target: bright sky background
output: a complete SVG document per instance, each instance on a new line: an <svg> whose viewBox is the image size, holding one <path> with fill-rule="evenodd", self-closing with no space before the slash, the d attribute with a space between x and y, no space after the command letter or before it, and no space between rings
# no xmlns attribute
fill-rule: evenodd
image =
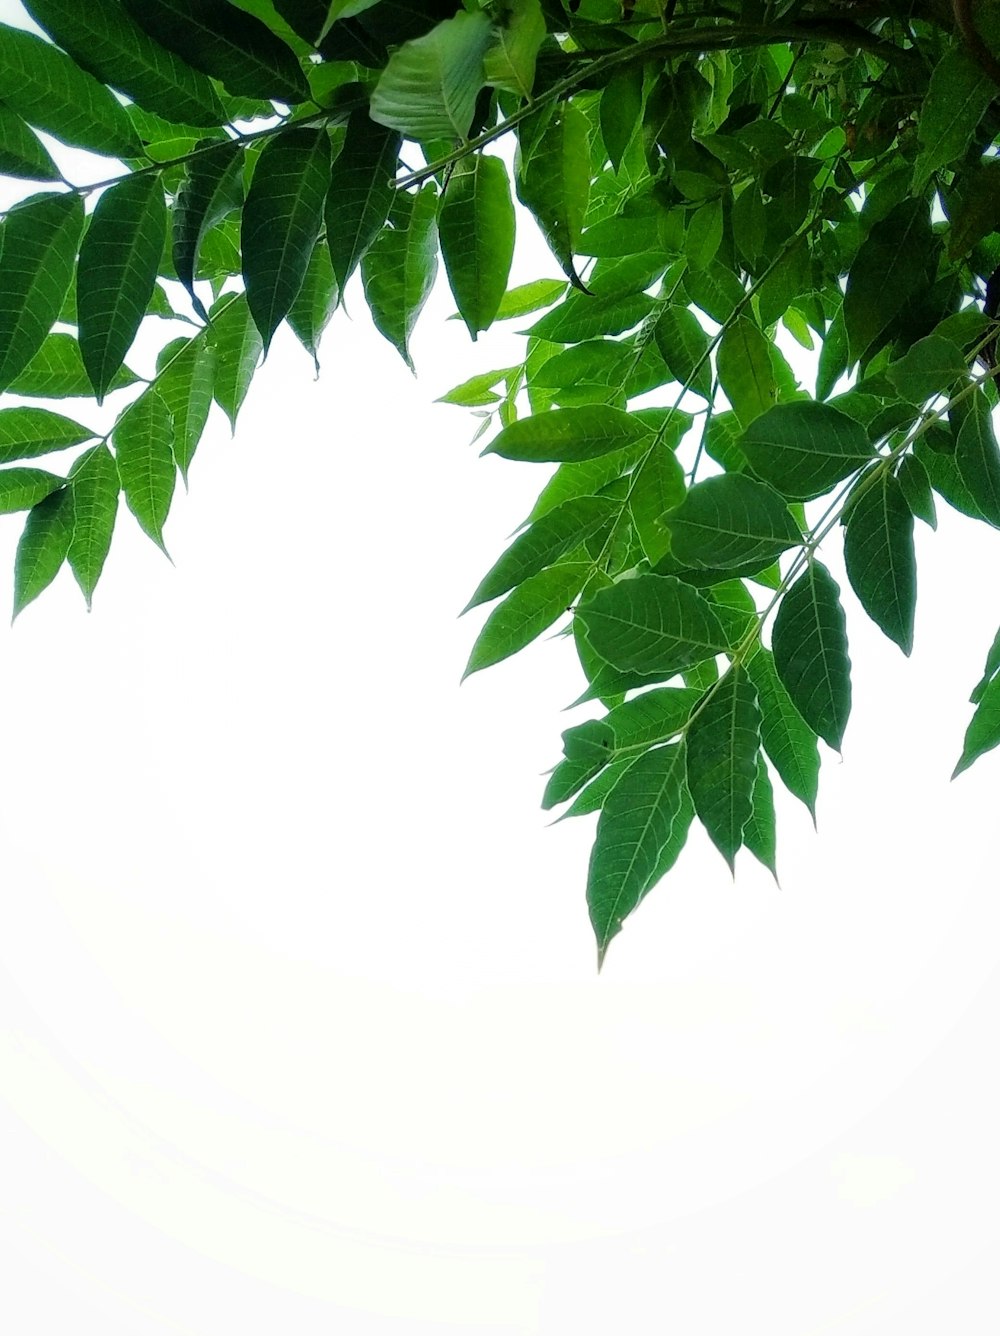
<svg viewBox="0 0 1000 1336"><path fill-rule="evenodd" d="M792 799L779 804L779 888L744 854L735 881L701 833L613 944L600 978L583 893L594 817L547 828L538 798L583 682L569 642L545 639L511 662L457 685L483 612L455 617L541 487L540 469L477 457L469 414L431 401L470 373L514 361L520 344L509 326L471 346L439 287L414 340L418 381L372 329L358 291L327 334L320 382L292 337L279 337L249 396L235 441L216 415L166 530L173 568L124 512L91 616L68 573L4 635L0 680L8 704L0 776L3 894L0 898L0 1324L22 1336L70 1331L115 1336L538 1334L885 1336L982 1330L996 1307L999 1086L994 1077L1000 973L995 753L951 786L973 686L1000 616L991 576L998 536L941 508L937 535L918 525L920 601L912 662L869 626L846 588L856 694L843 760L825 753L817 833ZM518 281L555 271L533 238L519 259ZM0 525L0 570L10 571L20 521Z"/></svg>

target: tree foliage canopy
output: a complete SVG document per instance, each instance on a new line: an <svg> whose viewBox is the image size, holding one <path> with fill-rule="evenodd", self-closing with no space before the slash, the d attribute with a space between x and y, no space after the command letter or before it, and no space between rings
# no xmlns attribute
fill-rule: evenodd
<svg viewBox="0 0 1000 1336"><path fill-rule="evenodd" d="M839 750L851 711L851 666L841 594L821 551L841 533L848 578L865 612L908 655L916 598L914 520L933 526L937 501L1000 528L1000 456L994 430L997 307L1000 303L1000 5L882 0L331 0L24 0L43 36L0 24L0 173L33 186L3 217L0 263L0 445L0 511L27 511L14 569L15 617L68 564L89 605L111 544L120 498L159 547L179 473L185 481L214 400L234 425L257 366L285 320L311 355L357 270L376 326L409 364L409 340L442 260L459 313L473 338L499 320L521 320L527 333L523 361L473 378L445 397L478 412L490 454L553 466L531 513L468 604L494 604L469 658L468 674L509 657L555 624L572 636L599 717L568 729L542 801L571 815L600 812L586 890L600 961L625 918L675 863L696 815L730 867L741 848L775 868L774 775L814 813L822 743ZM956 774L1000 741L1000 634L988 654ZM565 278L508 287L516 224L512 192L534 217ZM141 326L167 317L187 322L143 378L126 363ZM122 405L106 433L44 405L88 398ZM802 386L779 347L777 329L819 355L815 388ZM60 144L113 160L83 185ZM510 134L516 142L513 176L492 147Z"/></svg>

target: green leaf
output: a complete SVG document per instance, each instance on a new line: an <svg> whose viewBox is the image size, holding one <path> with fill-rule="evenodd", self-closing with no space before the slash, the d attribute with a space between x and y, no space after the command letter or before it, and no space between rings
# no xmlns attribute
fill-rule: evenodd
<svg viewBox="0 0 1000 1336"><path fill-rule="evenodd" d="M50 182L61 180L59 170L43 144L21 117L9 107L0 103L0 175L22 179Z"/></svg>
<svg viewBox="0 0 1000 1336"><path fill-rule="evenodd" d="M764 568L772 563L781 553L802 543L802 535L794 521L782 496L770 486L742 474L722 474L692 486L681 504L666 519L671 537L671 551L678 561L697 568L714 569Z"/></svg>
<svg viewBox="0 0 1000 1336"><path fill-rule="evenodd" d="M209 79L192 68L172 52L157 44L132 20L118 0L32 0L25 0L25 8L42 28L88 73L124 94L144 108L173 122L197 127L222 125L226 119L225 111Z"/></svg>
<svg viewBox="0 0 1000 1336"><path fill-rule="evenodd" d="M565 293L566 285L564 281L552 279L540 279L519 286L509 290L502 299L495 318L497 321L520 317L549 306Z"/></svg>
<svg viewBox="0 0 1000 1336"><path fill-rule="evenodd" d="M172 499L176 477L173 453L173 424L169 409L161 396L154 390L148 390L121 415L113 430L113 441L121 485L128 506L144 531L166 553L162 530Z"/></svg>
<svg viewBox="0 0 1000 1336"><path fill-rule="evenodd" d="M199 258L203 242L210 229L243 203L244 150L240 144L228 142L213 146L210 141L202 141L196 154L187 165L184 178L177 193L173 216L172 258L177 277L187 290L197 313L205 318L205 310L195 292L194 284L199 272Z"/></svg>
<svg viewBox="0 0 1000 1336"><path fill-rule="evenodd" d="M494 44L486 53L484 64L485 82L492 87L512 93L524 99L530 98L535 78L536 59L546 35L545 21L539 0L510 0L495 34Z"/></svg>
<svg viewBox="0 0 1000 1336"><path fill-rule="evenodd" d="M775 406L748 426L739 443L754 473L789 497L806 500L821 496L873 458L875 453L862 426L852 418L832 406L803 400Z"/></svg>
<svg viewBox="0 0 1000 1336"><path fill-rule="evenodd" d="M141 147L128 114L108 89L81 69L63 52L31 33L0 24L0 100L31 124L64 142L99 154L123 158L140 156Z"/></svg>
<svg viewBox="0 0 1000 1336"><path fill-rule="evenodd" d="M506 289L514 248L515 222L507 171L501 159L478 153L459 162L442 195L438 221L442 254L452 292L459 310L473 339L493 323Z"/></svg>
<svg viewBox="0 0 1000 1336"><path fill-rule="evenodd" d="M713 842L733 871L735 855L742 843L743 831L752 814L760 744L760 714L755 687L742 666L735 663L706 697L705 703L695 712L687 733L687 779L696 812Z"/></svg>
<svg viewBox="0 0 1000 1336"><path fill-rule="evenodd" d="M134 340L154 291L159 262L163 251L167 218L162 185L156 174L133 174L103 192L81 246L77 282L77 304L81 356L100 404Z"/></svg>
<svg viewBox="0 0 1000 1336"><path fill-rule="evenodd" d="M684 287L692 302L720 325L730 320L746 298L746 293L738 277L718 261L714 260L706 268L689 271L684 277Z"/></svg>
<svg viewBox="0 0 1000 1336"><path fill-rule="evenodd" d="M30 510L16 552L14 570L14 603L12 620L51 584L66 558L73 530L72 497L69 488L62 487L44 498Z"/></svg>
<svg viewBox="0 0 1000 1336"><path fill-rule="evenodd" d="M629 509L635 530L647 558L654 563L666 554L670 546L670 537L662 521L667 512L675 511L685 497L685 479L684 472L673 451L664 441L659 441L633 476L629 497Z"/></svg>
<svg viewBox="0 0 1000 1336"><path fill-rule="evenodd" d="M982 392L977 392L970 409L965 415L957 437L954 457L959 475L981 516L994 527L1000 527L1000 454L993 429L990 407Z"/></svg>
<svg viewBox="0 0 1000 1336"><path fill-rule="evenodd" d="M729 639L712 605L692 587L671 576L643 575L616 583L598 593L576 611L590 644L600 657L620 671L668 677L730 648Z"/></svg>
<svg viewBox="0 0 1000 1336"><path fill-rule="evenodd" d="M851 704L850 660L848 654L845 619L836 582L822 564L814 560L784 596L778 609L773 631L772 644L775 669L794 705L808 725L834 749L840 751Z"/></svg>
<svg viewBox="0 0 1000 1336"><path fill-rule="evenodd" d="M927 204L922 198L907 199L894 208L887 217L874 224L851 265L844 298L843 312L851 363L861 360L880 347L894 322L917 292L927 286L928 255L933 254L932 237Z"/></svg>
<svg viewBox="0 0 1000 1336"><path fill-rule="evenodd" d="M909 452L902 459L897 474L903 493L912 514L926 523L933 529L937 528L936 512L932 488L926 468L916 456Z"/></svg>
<svg viewBox="0 0 1000 1336"><path fill-rule="evenodd" d="M210 340L217 353L216 373L213 393L216 401L229 418L233 430L260 358L263 346L260 335L250 314L245 295L241 294L234 299L230 297L222 299L225 304L221 309L213 308Z"/></svg>
<svg viewBox="0 0 1000 1336"><path fill-rule="evenodd" d="M568 610L572 601L581 590L591 570L588 562L568 562L551 566L526 579L491 613L474 645L463 679L475 672L499 662L519 651L535 639Z"/></svg>
<svg viewBox="0 0 1000 1336"><path fill-rule="evenodd" d="M636 759L633 755L629 755L601 769L577 795L570 807L557 820L593 813L602 807L608 795L621 777ZM548 806L555 806L555 801Z"/></svg>
<svg viewBox="0 0 1000 1336"><path fill-rule="evenodd" d="M33 458L80 444L98 434L64 416L37 407L16 407L0 410L0 465L16 460Z"/></svg>
<svg viewBox="0 0 1000 1336"><path fill-rule="evenodd" d="M693 313L685 307L671 305L666 307L658 318L654 330L656 342L663 359L675 381L692 389L708 401L712 399L712 368L709 356L709 337Z"/></svg>
<svg viewBox="0 0 1000 1336"><path fill-rule="evenodd" d="M753 786L751 815L743 830L743 844L760 863L770 871L777 882L776 859L776 822L773 789L763 752L758 752L757 771Z"/></svg>
<svg viewBox="0 0 1000 1336"><path fill-rule="evenodd" d="M685 236L685 255L692 271L703 269L713 261L720 248L723 236L723 206L721 198L712 198L704 202L689 218L689 223Z"/></svg>
<svg viewBox="0 0 1000 1336"><path fill-rule="evenodd" d="M314 246L302 286L288 314L288 322L296 336L313 358L317 376L319 372L319 360L318 353L320 341L337 308L340 295L326 240L322 238Z"/></svg>
<svg viewBox="0 0 1000 1336"><path fill-rule="evenodd" d="M1000 161L993 157L982 159L977 170L966 176L961 195L951 215L951 226L948 239L948 251L950 258L957 259L965 256L1000 225Z"/></svg>
<svg viewBox="0 0 1000 1336"><path fill-rule="evenodd" d="M980 703L990 683L997 675L1000 670L1000 629L998 629L988 654L983 675L970 695L970 699L973 704Z"/></svg>
<svg viewBox="0 0 1000 1336"><path fill-rule="evenodd" d="M526 522L533 522L563 502L573 497L594 494L621 477L633 465L643 458L648 448L648 436L630 447L577 463L561 464L541 492Z"/></svg>
<svg viewBox="0 0 1000 1336"><path fill-rule="evenodd" d="M929 446L926 435L916 439L912 452L915 459L924 467L934 491L959 512L975 519L983 520L983 515L973 499L959 472L954 455Z"/></svg>
<svg viewBox="0 0 1000 1336"><path fill-rule="evenodd" d="M265 356L276 328L285 319L303 283L312 252L322 227L324 202L330 179L330 140L325 128L287 130L267 142L257 162L242 216L242 255L248 305L262 338Z"/></svg>
<svg viewBox="0 0 1000 1336"><path fill-rule="evenodd" d="M516 538L483 579L463 612L500 596L571 552L596 531L618 510L617 504L609 498L586 496L567 501L538 520Z"/></svg>
<svg viewBox="0 0 1000 1336"><path fill-rule="evenodd" d="M186 486L190 466L205 427L211 406L218 353L205 336L201 334L183 343L163 367L155 383L155 391L161 398L173 420L172 444L175 461Z"/></svg>
<svg viewBox="0 0 1000 1336"><path fill-rule="evenodd" d="M229 93L254 99L273 98L292 105L309 99L309 85L294 53L261 21L236 9L224 0L124 0L125 8L140 27L167 50L175 52L195 68L221 81Z"/></svg>
<svg viewBox="0 0 1000 1336"><path fill-rule="evenodd" d="M363 110L350 115L343 148L333 164L326 208L326 233L334 271L341 294L345 292L347 281L382 228L395 198L394 182L400 145L400 135L377 124Z"/></svg>
<svg viewBox="0 0 1000 1336"><path fill-rule="evenodd" d="M609 406L594 405L549 412L518 420L500 432L483 453L499 454L504 459L528 462L584 461L645 440L651 443L652 435L648 428L634 416Z"/></svg>
<svg viewBox="0 0 1000 1336"><path fill-rule="evenodd" d="M611 164L616 173L620 170L623 157L641 122L643 95L643 81L641 68L625 68L615 71L602 93L600 104L600 120L601 134Z"/></svg>
<svg viewBox="0 0 1000 1336"><path fill-rule="evenodd" d="M538 339L559 343L576 343L592 338L617 335L636 327L655 309L655 299L643 293L603 298L573 292L567 299L540 319L526 332Z"/></svg>
<svg viewBox="0 0 1000 1336"><path fill-rule="evenodd" d="M76 194L44 194L17 206L8 216L4 227L0 271L0 390L7 390L36 354L60 312L71 278L84 219L82 199Z"/></svg>
<svg viewBox="0 0 1000 1336"><path fill-rule="evenodd" d="M484 57L493 37L493 24L484 11L462 12L438 24L426 35L404 43L393 52L372 93L369 109L370 118L412 140L424 142L440 139L464 140L468 135L478 94L485 82Z"/></svg>
<svg viewBox="0 0 1000 1336"><path fill-rule="evenodd" d="M542 809L547 811L571 798L604 768L604 760L565 759L554 768L545 787L541 803Z"/></svg>
<svg viewBox="0 0 1000 1336"><path fill-rule="evenodd" d="M961 756L952 775L953 779L974 763L980 757L997 746L1000 741L1000 678L993 678L984 689L966 732Z"/></svg>
<svg viewBox="0 0 1000 1336"><path fill-rule="evenodd" d="M913 189L921 192L933 173L961 156L969 145L997 90L991 77L964 46L956 46L946 52L934 68L918 120L918 136L921 147L914 170Z"/></svg>
<svg viewBox="0 0 1000 1336"><path fill-rule="evenodd" d="M82 454L74 465L70 475L73 504L73 532L67 555L68 562L90 608L94 591L101 575L110 545L116 517L120 484L116 463L106 445L101 444Z"/></svg>
<svg viewBox="0 0 1000 1336"><path fill-rule="evenodd" d="M29 397L55 398L90 397L92 393L90 381L83 364L77 340L71 334L57 333L48 336L28 365L8 386L8 392ZM138 378L124 365L118 371L109 389L119 389L136 383Z"/></svg>
<svg viewBox="0 0 1000 1336"><path fill-rule="evenodd" d="M590 163L587 120L581 111L572 105L559 104L527 157L521 140L515 162L516 187L519 199L534 216L551 251L573 285L582 287L575 266L575 254L579 245L590 191Z"/></svg>
<svg viewBox="0 0 1000 1336"><path fill-rule="evenodd" d="M624 919L634 910L653 881L685 801L684 750L679 744L655 749L639 757L621 776L604 801L588 872L587 901L598 947L598 967L602 965L611 939L620 932Z"/></svg>
<svg viewBox="0 0 1000 1336"><path fill-rule="evenodd" d="M774 406L777 396L777 389L768 340L750 320L740 316L725 329L717 351L717 369L720 384L740 422L745 428Z"/></svg>
<svg viewBox="0 0 1000 1336"><path fill-rule="evenodd" d="M913 517L899 482L887 472L882 472L875 482L864 485L848 513L844 545L846 569L852 586L866 612L876 623L907 655L911 652L916 601L916 564L913 540Z"/></svg>
<svg viewBox="0 0 1000 1336"><path fill-rule="evenodd" d="M963 352L953 341L938 334L932 334L912 344L903 357L889 366L887 376L903 398L914 403L922 403L938 394L948 391L956 382L967 378L969 369Z"/></svg>
<svg viewBox="0 0 1000 1336"><path fill-rule="evenodd" d="M0 469L0 515L28 509L57 489L64 485L64 479L39 469L20 467Z"/></svg>
<svg viewBox="0 0 1000 1336"><path fill-rule="evenodd" d="M771 652L759 647L747 664L749 675L757 690L761 715L761 738L764 749L789 792L805 804L814 820L820 762L816 735L798 712L777 674Z"/></svg>
<svg viewBox="0 0 1000 1336"><path fill-rule="evenodd" d="M437 270L437 195L433 185L427 185L413 196L406 226L384 229L362 259L362 274L366 296L376 327L397 349L412 371L413 365L409 350L409 338L433 285Z"/></svg>

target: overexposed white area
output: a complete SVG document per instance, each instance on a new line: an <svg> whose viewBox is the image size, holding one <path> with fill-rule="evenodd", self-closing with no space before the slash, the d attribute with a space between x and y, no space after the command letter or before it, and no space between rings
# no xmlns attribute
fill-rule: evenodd
<svg viewBox="0 0 1000 1336"><path fill-rule="evenodd" d="M321 380L292 338L281 334L253 386L234 440L216 415L166 529L172 567L124 511L90 616L68 572L3 635L0 680L7 705L0 765L0 1281L0 1326L14 1335L437 1336L442 1333L847 1336L987 1331L996 1323L999 920L995 864L1000 753L948 784L970 711L967 700L1000 617L998 535L941 507L938 534L918 526L920 602L911 662L869 625L845 586L856 696L843 759L825 753L816 834L802 806L779 799L779 887L744 854L735 880L701 833L615 941L599 978L583 894L594 817L549 827L537 800L583 682L569 641L546 638L515 659L457 685L483 612L455 617L542 485L542 470L477 456L469 414L431 401L468 374L515 360L520 344L509 326L470 345L440 285L414 339L417 381L371 327L359 290L326 335ZM517 279L555 272L535 239L527 240ZM0 523L0 570L10 572L19 519Z"/></svg>

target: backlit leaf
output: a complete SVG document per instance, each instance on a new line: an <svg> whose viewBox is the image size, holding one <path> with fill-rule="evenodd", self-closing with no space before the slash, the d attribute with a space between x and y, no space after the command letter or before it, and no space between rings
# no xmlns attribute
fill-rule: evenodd
<svg viewBox="0 0 1000 1336"><path fill-rule="evenodd" d="M218 352L203 333L182 343L161 370L155 384L155 391L163 401L173 421L172 446L175 461L186 486L189 468L205 427L212 402Z"/></svg>
<svg viewBox="0 0 1000 1336"><path fill-rule="evenodd" d="M674 379L682 385L687 385L707 400L712 396L712 368L709 356L709 336L692 312L684 307L672 305L665 308L657 319L654 332L658 348Z"/></svg>
<svg viewBox="0 0 1000 1336"><path fill-rule="evenodd" d="M792 702L808 725L834 749L840 751L851 705L850 660L848 654L845 617L840 603L838 586L824 566L814 559L784 596L779 606L773 630L772 647L776 671Z"/></svg>
<svg viewBox="0 0 1000 1336"><path fill-rule="evenodd" d="M162 397L155 391L148 391L123 413L114 428L112 436L121 486L128 506L145 532L165 552L162 530L172 499L176 477L173 453L173 425L171 415Z"/></svg>
<svg viewBox="0 0 1000 1336"><path fill-rule="evenodd" d="M332 318L339 302L339 290L326 240L321 238L314 247L301 288L288 314L288 323L299 340L312 356L318 375L319 369L318 351L321 338Z"/></svg>
<svg viewBox="0 0 1000 1336"><path fill-rule="evenodd" d="M790 498L809 499L823 495L875 456L864 428L846 414L831 406L804 400L775 406L745 429L739 443L754 473Z"/></svg>
<svg viewBox="0 0 1000 1336"><path fill-rule="evenodd" d="M748 662L748 673L756 688L761 712L761 738L764 749L788 790L805 804L814 820L820 762L816 735L799 713L778 676L771 652L760 646Z"/></svg>
<svg viewBox="0 0 1000 1336"><path fill-rule="evenodd" d="M438 222L442 254L452 292L459 310L473 339L493 323L505 292L514 250L514 213L506 168L501 159L479 153L459 162L448 183L441 200Z"/></svg>
<svg viewBox="0 0 1000 1336"><path fill-rule="evenodd" d="M755 687L742 666L734 663L716 686L712 688L694 715L687 733L687 779L696 812L713 842L733 871L735 855L742 843L743 830L752 815L759 751L760 714Z"/></svg>
<svg viewBox="0 0 1000 1336"><path fill-rule="evenodd" d="M234 430L237 417L243 404L263 349L261 337L250 314L245 295L241 294L235 298L224 298L217 314L213 311L210 341L217 354L215 380L213 392L216 401L227 415Z"/></svg>
<svg viewBox="0 0 1000 1336"><path fill-rule="evenodd" d="M922 199L909 199L896 206L884 219L874 224L851 265L843 305L843 313L851 362L857 362L879 347L891 326L910 300L927 285L927 260L932 251L932 236L927 203Z"/></svg>
<svg viewBox="0 0 1000 1336"><path fill-rule="evenodd" d="M973 406L966 414L957 435L954 458L960 477L979 512L986 521L996 527L1000 527L1000 454L993 428L989 405L980 390L973 401Z"/></svg>
<svg viewBox="0 0 1000 1336"><path fill-rule="evenodd" d="M0 515L28 509L65 484L63 479L40 469L22 467L0 469Z"/></svg>
<svg viewBox="0 0 1000 1336"><path fill-rule="evenodd" d="M68 333L54 333L44 339L38 351L24 370L19 373L8 387L9 392L30 397L53 398L88 397L92 394L91 384L83 364L77 339ZM118 389L135 384L138 378L125 365L116 373L110 389Z"/></svg>
<svg viewBox="0 0 1000 1336"><path fill-rule="evenodd" d="M984 754L997 746L1000 741L1000 678L993 677L982 691L972 718L966 732L961 756L951 778L953 778L969 767Z"/></svg>
<svg viewBox="0 0 1000 1336"><path fill-rule="evenodd" d="M769 566L784 550L802 543L802 536L782 496L771 487L742 474L723 474L692 486L681 504L667 518L673 556L680 562L699 568L720 569Z"/></svg>
<svg viewBox="0 0 1000 1336"><path fill-rule="evenodd" d="M662 439L652 449L633 477L629 497L629 511L638 537L647 558L655 564L670 548L670 537L663 521L668 512L674 512L685 496L685 481L684 472L673 451Z"/></svg>
<svg viewBox="0 0 1000 1336"><path fill-rule="evenodd" d="M30 509L16 552L14 568L14 592L13 619L48 587L54 579L66 558L73 530L72 497L69 488L63 487L47 496Z"/></svg>
<svg viewBox="0 0 1000 1336"><path fill-rule="evenodd" d="M559 104L529 155L525 155L523 139L515 162L517 196L534 216L550 249L563 270L575 286L581 286L575 265L575 255L580 241L590 188L590 166L586 119L580 110L568 104Z"/></svg>
<svg viewBox="0 0 1000 1336"><path fill-rule="evenodd" d="M921 146L914 171L914 188L920 191L935 170L947 165L965 152L997 90L992 78L962 45L946 51L932 72L928 90L919 114L918 135Z"/></svg>
<svg viewBox="0 0 1000 1336"><path fill-rule="evenodd" d="M418 317L431 291L437 271L437 195L434 187L428 184L413 196L406 225L384 229L362 259L362 273L367 301L377 328L398 350L409 367L414 368L409 351L409 339Z"/></svg>
<svg viewBox="0 0 1000 1336"><path fill-rule="evenodd" d="M600 657L620 671L667 677L731 647L730 640L710 602L690 586L671 576L642 575L636 578L620 581L603 590L579 608L577 613L591 645Z"/></svg>
<svg viewBox="0 0 1000 1336"><path fill-rule="evenodd" d="M898 481L890 473L882 472L875 482L863 487L849 510L844 541L845 564L851 584L865 610L881 629L907 654L911 652L916 601L916 565L913 541L913 517Z"/></svg>
<svg viewBox="0 0 1000 1336"><path fill-rule="evenodd" d="M106 445L101 444L82 454L74 465L70 475L73 503L73 532L67 555L68 562L90 608L94 591L102 573L111 541L117 512L120 484L116 463Z"/></svg>
<svg viewBox="0 0 1000 1336"><path fill-rule="evenodd" d="M767 339L751 321L741 315L725 330L717 351L717 367L720 384L740 422L745 428L774 406L777 396L777 387Z"/></svg>
<svg viewBox="0 0 1000 1336"><path fill-rule="evenodd" d="M371 96L369 112L372 119L412 140L463 139L468 135L477 96L485 81L484 57L493 39L493 25L486 13L461 11L421 37L404 43L393 52Z"/></svg>
<svg viewBox="0 0 1000 1336"><path fill-rule="evenodd" d="M343 148L333 164L326 208L326 233L335 275L342 295L350 277L384 224L395 196L394 182L401 138L396 132L376 124L363 110L350 115Z"/></svg>
<svg viewBox="0 0 1000 1336"><path fill-rule="evenodd" d="M0 464L41 456L82 443L97 434L84 426L64 416L36 407L15 407L0 410Z"/></svg>
<svg viewBox="0 0 1000 1336"><path fill-rule="evenodd" d="M0 174L21 179L49 182L59 181L60 176L59 170L42 142L21 117L9 107L0 102Z"/></svg>
<svg viewBox="0 0 1000 1336"><path fill-rule="evenodd" d="M558 410L518 420L499 433L483 453L497 454L506 459L528 462L584 461L645 440L652 442L652 435L648 428L634 416L613 407L595 405Z"/></svg>
<svg viewBox="0 0 1000 1336"><path fill-rule="evenodd" d="M777 878L776 865L776 822L773 789L763 752L758 752L757 769L752 792L751 815L743 830L743 843L750 853Z"/></svg>
<svg viewBox="0 0 1000 1336"><path fill-rule="evenodd" d="M241 145L227 142L217 145L204 141L187 165L184 178L178 191L173 212L173 262L178 278L188 291L198 313L205 317L204 308L195 293L194 282L199 273L199 257L203 241L214 226L243 203L244 150Z"/></svg>
<svg viewBox="0 0 1000 1336"><path fill-rule="evenodd" d="M583 587L591 568L588 562L568 562L551 566L528 578L515 589L491 613L474 645L463 679L475 672L499 662L517 652L535 639L568 610L572 601Z"/></svg>

